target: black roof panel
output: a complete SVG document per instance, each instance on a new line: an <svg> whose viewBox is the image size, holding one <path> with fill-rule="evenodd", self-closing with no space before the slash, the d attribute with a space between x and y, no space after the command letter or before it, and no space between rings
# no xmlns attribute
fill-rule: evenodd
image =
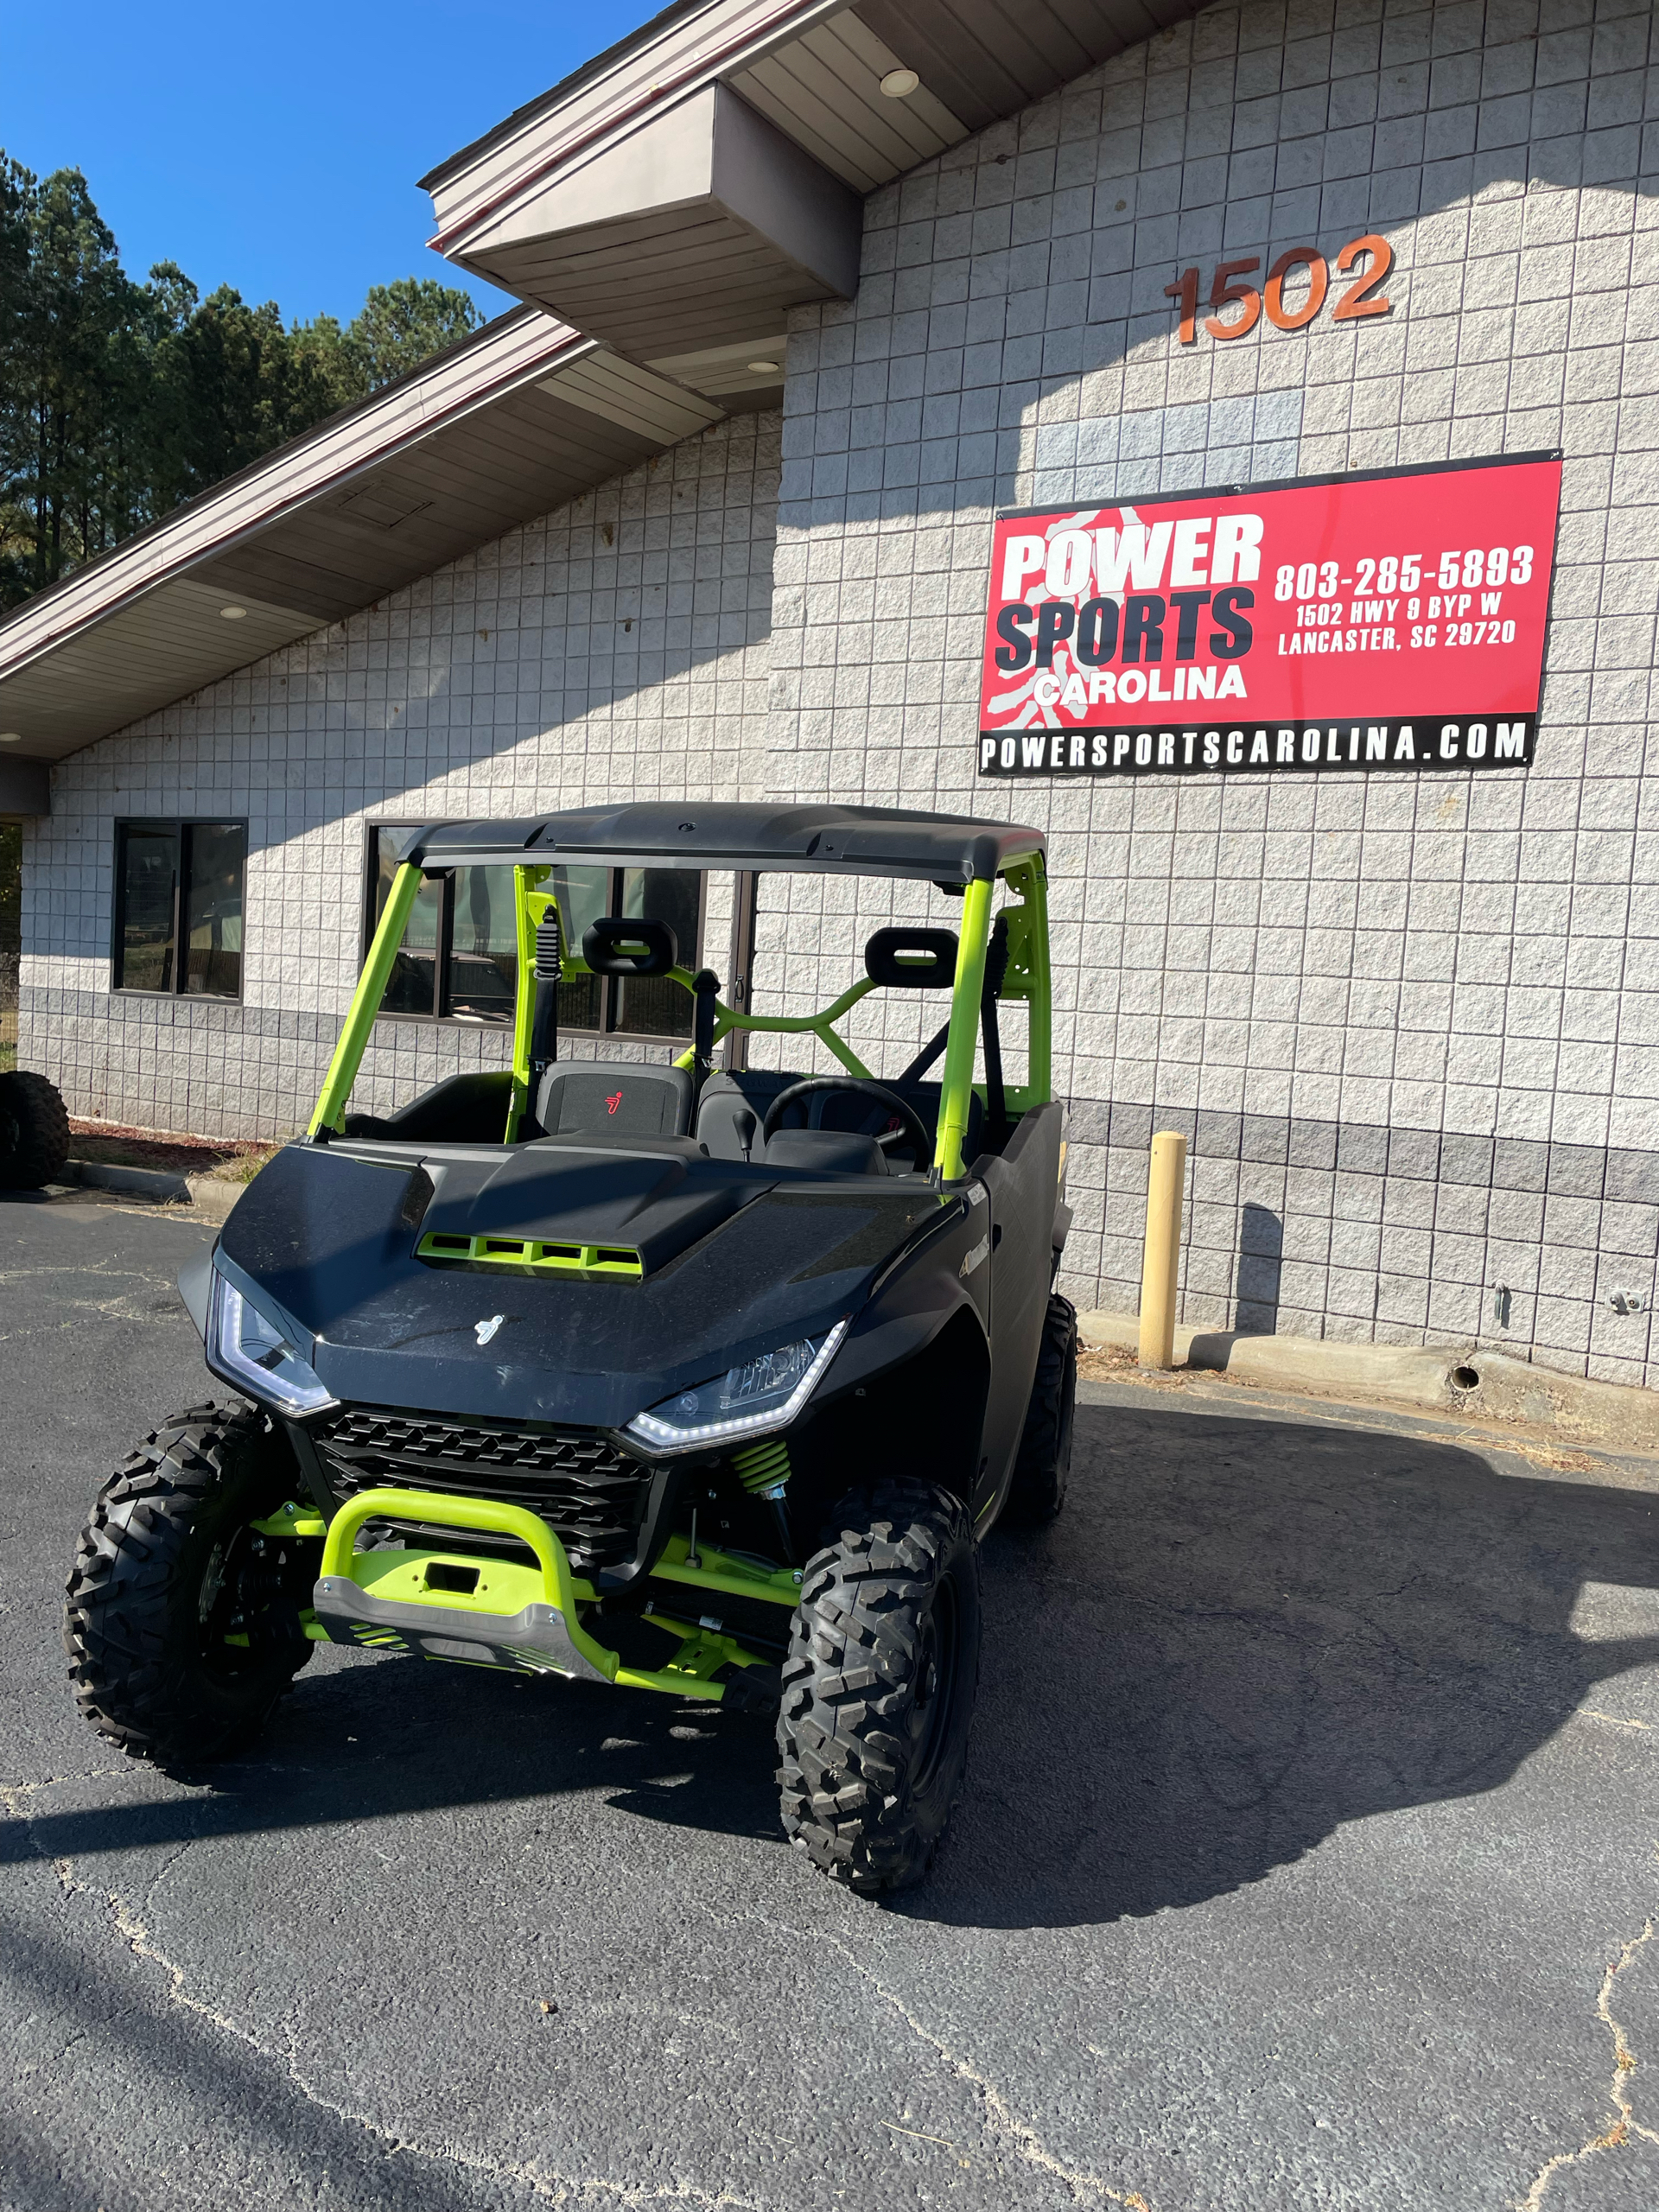
<svg viewBox="0 0 1659 2212"><path fill-rule="evenodd" d="M1034 829L970 817L866 806L672 801L593 807L515 822L447 822L427 826L407 839L403 854L429 869L468 865L552 861L863 874L957 882L994 879L1004 866L1046 849L1044 836Z"/></svg>

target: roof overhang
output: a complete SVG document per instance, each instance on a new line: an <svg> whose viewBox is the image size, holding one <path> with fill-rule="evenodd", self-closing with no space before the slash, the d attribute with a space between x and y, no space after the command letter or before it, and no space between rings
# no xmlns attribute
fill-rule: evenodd
<svg viewBox="0 0 1659 2212"><path fill-rule="evenodd" d="M0 631L0 762L33 810L40 783L26 765L49 763L358 610L737 410L777 403L789 308L850 293L856 283L861 195L1198 9L1198 0L678 0L662 15L431 174L441 250L518 293L527 303L365 402L261 460L19 608ZM895 68L916 73L915 88L892 99L880 86Z"/></svg>
<svg viewBox="0 0 1659 2212"><path fill-rule="evenodd" d="M861 196L1118 53L1198 12L1202 0L709 0L674 7L424 178L439 219L435 247L465 267L708 394L745 354L779 364L787 309L855 289ZM914 73L914 88L896 98L880 89L899 70ZM766 392L766 372L742 364L751 390Z"/></svg>
<svg viewBox="0 0 1659 2212"><path fill-rule="evenodd" d="M780 340L789 308L804 301L850 296L857 283L862 213L861 199L727 86L715 82L647 117L625 142L534 188L474 231L461 261L522 298L558 297L563 317L636 359L685 369L689 357L753 339L770 343L778 357L771 381L781 382Z"/></svg>
<svg viewBox="0 0 1659 2212"><path fill-rule="evenodd" d="M723 417L722 406L618 356L544 313L518 309L353 410L273 453L21 607L0 629L0 734L12 734L0 764L53 761L319 628L339 620Z"/></svg>

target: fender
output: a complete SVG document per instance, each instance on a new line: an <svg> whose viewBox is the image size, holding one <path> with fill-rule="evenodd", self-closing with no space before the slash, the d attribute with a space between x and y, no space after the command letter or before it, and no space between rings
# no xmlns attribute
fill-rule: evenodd
<svg viewBox="0 0 1659 2212"><path fill-rule="evenodd" d="M218 1247L216 1239L214 1244L187 1262L176 1278L177 1288L199 1336L205 1343L214 1255Z"/></svg>

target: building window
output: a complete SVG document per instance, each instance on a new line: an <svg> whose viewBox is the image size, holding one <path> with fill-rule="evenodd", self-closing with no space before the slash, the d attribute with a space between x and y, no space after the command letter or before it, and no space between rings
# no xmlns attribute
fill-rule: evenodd
<svg viewBox="0 0 1659 2212"><path fill-rule="evenodd" d="M518 976L512 868L465 867L423 881L389 980L383 1012L420 1018L505 1023L512 1021ZM574 953L592 921L607 913L660 919L674 929L682 965L694 970L700 965L705 879L698 873L682 869L555 868L551 879ZM565 982L560 991L561 1030L674 1042L692 1036L692 1001L685 989L668 978L618 979L584 976ZM365 951L389 894L398 850L413 823L371 827L365 942Z"/></svg>
<svg viewBox="0 0 1659 2212"><path fill-rule="evenodd" d="M244 823L144 820L117 823L112 977L116 990L232 1000L241 997L246 830Z"/></svg>

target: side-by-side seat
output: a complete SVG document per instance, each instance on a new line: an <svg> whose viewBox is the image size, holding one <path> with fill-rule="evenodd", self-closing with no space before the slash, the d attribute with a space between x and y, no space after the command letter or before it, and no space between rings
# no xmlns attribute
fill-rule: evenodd
<svg viewBox="0 0 1659 2212"><path fill-rule="evenodd" d="M763 1149L760 1132L768 1107L781 1090L804 1078L799 1073L767 1071L715 1073L703 1087L694 1131L712 1158L779 1160L778 1140L792 1133L787 1128L776 1132L772 1146ZM885 1130L889 1116L876 1101L855 1091L817 1093L790 1110L790 1119L802 1134L831 1131L872 1140ZM882 1085L914 1110L931 1138L936 1133L942 1088L938 1083L884 1081ZM982 1103L976 1095L971 1098L964 1154L972 1159L979 1148L983 1117ZM912 1164L903 1151L889 1160L900 1171Z"/></svg>
<svg viewBox="0 0 1659 2212"><path fill-rule="evenodd" d="M379 1116L361 1112L348 1113L342 1126L347 1137L382 1137L402 1142L442 1141L476 1143L500 1142L504 1137L512 1089L511 1071L504 1070L464 1071L448 1077L391 1114Z"/></svg>
<svg viewBox="0 0 1659 2212"><path fill-rule="evenodd" d="M559 1063L544 1076L535 1103L536 1119L549 1135L600 1135L640 1137L689 1135L695 1094L690 1072L671 1065L575 1061ZM349 1114L344 1127L347 1136L382 1137L401 1141L500 1142L505 1135L512 1081L509 1070L467 1071L450 1076L390 1115Z"/></svg>
<svg viewBox="0 0 1659 2212"><path fill-rule="evenodd" d="M536 1120L548 1136L695 1140L715 1160L760 1161L820 1173L881 1173L928 1165L911 1160L907 1152L885 1153L874 1141L891 1117L879 1102L855 1091L817 1092L788 1110L788 1123L763 1145L760 1131L767 1109L781 1090L804 1078L795 1071L753 1071L712 1075L697 1099L690 1073L667 1064L569 1061L548 1070L535 1100ZM346 1122L346 1134L406 1141L499 1142L504 1134L511 1079L505 1070L452 1075L391 1116L351 1114ZM892 1081L884 1085L914 1110L931 1138L936 1129L942 1087L937 1083ZM983 1117L980 1100L973 1096L964 1151L971 1159L978 1149Z"/></svg>
<svg viewBox="0 0 1659 2212"><path fill-rule="evenodd" d="M690 1128L695 1093L691 1074L671 1065L574 1061L556 1063L543 1077L535 1103L536 1118L548 1136L606 1134L622 1136L686 1135Z"/></svg>

